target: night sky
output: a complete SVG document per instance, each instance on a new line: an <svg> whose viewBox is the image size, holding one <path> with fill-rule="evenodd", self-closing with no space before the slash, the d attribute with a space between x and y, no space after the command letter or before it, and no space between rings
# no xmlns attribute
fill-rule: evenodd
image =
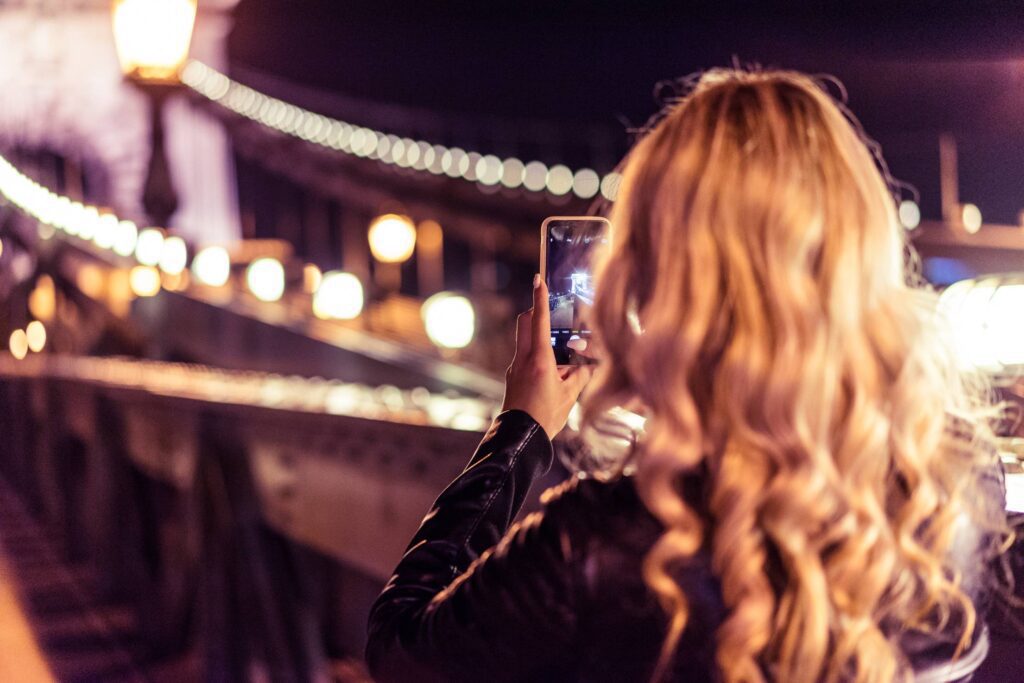
<svg viewBox="0 0 1024 683"><path fill-rule="evenodd" d="M605 128L620 154L629 145L628 127L640 125L657 110L656 83L738 60L834 75L846 85L849 106L880 145L894 175L919 189L925 217L939 216L937 134L945 129L958 137L962 200L979 204L987 222L1016 222L1024 197L1024 2L719 3L479 3L466 7L448 3L383 0L241 0L230 44L231 62L318 88L376 102L428 108L441 116L498 117L511 121L539 119L553 123L569 137L585 123Z"/></svg>

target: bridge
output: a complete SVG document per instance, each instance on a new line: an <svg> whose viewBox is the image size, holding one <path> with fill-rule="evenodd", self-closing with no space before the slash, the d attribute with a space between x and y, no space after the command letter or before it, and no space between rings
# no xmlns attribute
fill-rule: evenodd
<svg viewBox="0 0 1024 683"><path fill-rule="evenodd" d="M0 79L13 104L0 110L0 385L0 554L0 607L6 577L29 588L23 606L53 677L64 680L369 680L360 664L367 610L435 496L460 471L500 404L516 312L526 307L539 252L537 229L544 216L597 212L617 197L619 149L608 130L569 131L537 121L485 120L329 93L229 62L224 42L231 25L234 1L200 3L190 56L177 65L173 84L145 82L118 72L107 1L13 3L0 9L0 41L25 60L0 64ZM1014 341L1011 311L1019 305L1024 232L1017 226L985 224L969 229L958 201L945 201L942 220L922 220L916 203L899 211L929 277L940 286L960 280L959 321L973 344L982 328ZM1008 401L1020 402L1024 389L1016 379L1024 358L1011 342L977 352ZM996 620L992 672L1014 670L1014 615L1008 610ZM1003 443L1015 509L1024 509L1017 430L1008 429ZM592 301L593 282L574 275L570 293L556 301L570 316L575 298ZM568 475L557 465L547 485ZM78 60L82 44L99 47Z"/></svg>

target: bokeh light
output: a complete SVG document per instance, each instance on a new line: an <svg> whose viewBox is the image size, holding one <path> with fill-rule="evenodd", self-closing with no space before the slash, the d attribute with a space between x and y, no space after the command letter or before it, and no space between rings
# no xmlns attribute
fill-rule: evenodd
<svg viewBox="0 0 1024 683"><path fill-rule="evenodd" d="M408 217L395 214L386 214L375 219L369 229L368 236L371 252L376 259L384 263L402 263L412 256L415 247L416 235L415 225Z"/></svg>
<svg viewBox="0 0 1024 683"><path fill-rule="evenodd" d="M26 325L26 336L28 348L33 352L37 353L42 351L45 345L47 337L45 327L42 322L35 320Z"/></svg>
<svg viewBox="0 0 1024 683"><path fill-rule="evenodd" d="M32 315L39 320L48 321L53 319L56 309L56 292L55 285L52 279L49 275L43 274L38 279L34 288L29 296L28 303L29 310Z"/></svg>
<svg viewBox="0 0 1024 683"><path fill-rule="evenodd" d="M572 190L578 197L586 199L590 198L596 195L600 188L600 178L596 172L589 168L585 168L576 172L573 178L572 185Z"/></svg>
<svg viewBox="0 0 1024 683"><path fill-rule="evenodd" d="M163 249L164 236L162 231L156 228L146 228L138 234L135 251L136 258L142 265L151 266L156 266L160 261Z"/></svg>
<svg viewBox="0 0 1024 683"><path fill-rule="evenodd" d="M116 237L118 225L118 220L115 215L108 213L104 213L99 218L93 241L96 246L105 249L111 249L114 243Z"/></svg>
<svg viewBox="0 0 1024 683"><path fill-rule="evenodd" d="M209 286L218 287L226 284L230 276L231 266L229 253L223 246L209 246L199 251L193 260L192 271L198 281Z"/></svg>
<svg viewBox="0 0 1024 683"><path fill-rule="evenodd" d="M24 359L28 352L28 340L25 330L19 328L13 331L9 338L9 349L14 358L18 360Z"/></svg>
<svg viewBox="0 0 1024 683"><path fill-rule="evenodd" d="M269 258L259 258L250 263L246 271L246 283L249 290L257 299L266 302L278 301L283 295L285 288L285 274L283 266L277 259Z"/></svg>
<svg viewBox="0 0 1024 683"><path fill-rule="evenodd" d="M475 312L469 300L463 296L447 292L442 292L429 297L422 306L421 313L427 335L434 344L444 348L457 349L466 347L472 340L475 333Z"/></svg>
<svg viewBox="0 0 1024 683"><path fill-rule="evenodd" d="M973 204L969 203L962 206L961 218L964 229L971 234L977 233L982 225L982 216L980 208Z"/></svg>
<svg viewBox="0 0 1024 683"><path fill-rule="evenodd" d="M572 189L574 177L572 171L567 167L563 165L555 165L548 172L546 180L546 186L549 192L558 196L566 194Z"/></svg>
<svg viewBox="0 0 1024 683"><path fill-rule="evenodd" d="M130 287L133 293L139 297L150 297L155 295L160 291L161 285L161 281L160 274L156 267L141 265L133 267L130 273L129 280Z"/></svg>
<svg viewBox="0 0 1024 683"><path fill-rule="evenodd" d="M325 319L353 319L360 315L364 305L364 296L362 284L356 276L349 273L337 271L331 271L324 274L321 282L313 298L313 312L317 317Z"/></svg>
<svg viewBox="0 0 1024 683"><path fill-rule="evenodd" d="M180 273L185 269L187 262L187 246L185 242L181 237L175 236L170 236L163 241L159 263L160 269L170 275L176 275Z"/></svg>
<svg viewBox="0 0 1024 683"><path fill-rule="evenodd" d="M899 218L901 223L905 229L910 230L916 229L920 225L921 216L918 204L912 200L904 200L899 203L898 212Z"/></svg>
<svg viewBox="0 0 1024 683"><path fill-rule="evenodd" d="M118 58L125 74L137 73L140 77L162 80L173 80L187 55L197 8L197 0L115 0L113 11L113 30Z"/></svg>
<svg viewBox="0 0 1024 683"><path fill-rule="evenodd" d="M118 223L112 246L113 251L120 256L129 257L135 252L138 238L138 229L135 223L129 220L123 220Z"/></svg>

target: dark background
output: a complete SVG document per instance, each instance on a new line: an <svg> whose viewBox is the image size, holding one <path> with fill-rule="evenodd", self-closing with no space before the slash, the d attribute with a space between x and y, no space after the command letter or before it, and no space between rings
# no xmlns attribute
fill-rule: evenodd
<svg viewBox="0 0 1024 683"><path fill-rule="evenodd" d="M918 189L925 218L939 218L937 135L952 131L959 145L961 199L979 204L987 222L1016 223L1024 201L1020 170L1024 161L1024 3L986 2L591 3L575 2L466 4L385 0L241 0L229 46L232 64L257 69L295 82L372 101L428 108L442 116L501 117L510 121L539 119L552 122L571 136L581 122L605 127L620 153L629 147L629 128L640 125L659 108L656 83L736 61L834 75L846 86L849 106L880 145L894 175Z"/></svg>

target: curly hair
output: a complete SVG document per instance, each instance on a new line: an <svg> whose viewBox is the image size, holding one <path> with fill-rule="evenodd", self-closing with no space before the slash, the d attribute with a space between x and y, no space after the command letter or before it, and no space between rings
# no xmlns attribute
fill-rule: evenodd
<svg viewBox="0 0 1024 683"><path fill-rule="evenodd" d="M913 677L896 635L905 629L935 630L954 622L962 626L961 649L970 643L976 611L945 558L959 516L976 513L963 490L982 441L991 440L987 388L955 363L933 293L907 278L905 241L887 171L857 122L818 80L796 72L730 69L707 72L646 131L623 162L621 183L611 215L611 246L596 266L595 337L606 355L584 404L584 424L616 405L642 405L649 420L635 456L636 483L644 503L666 528L644 561L644 577L668 615L668 630L654 679L665 675L688 617L687 599L673 578L673 569L707 546L728 612L716 635L718 665L725 681L892 681ZM706 510L687 505L676 486L681 473L706 471L709 495ZM968 424L968 440L949 438L951 415Z"/></svg>

